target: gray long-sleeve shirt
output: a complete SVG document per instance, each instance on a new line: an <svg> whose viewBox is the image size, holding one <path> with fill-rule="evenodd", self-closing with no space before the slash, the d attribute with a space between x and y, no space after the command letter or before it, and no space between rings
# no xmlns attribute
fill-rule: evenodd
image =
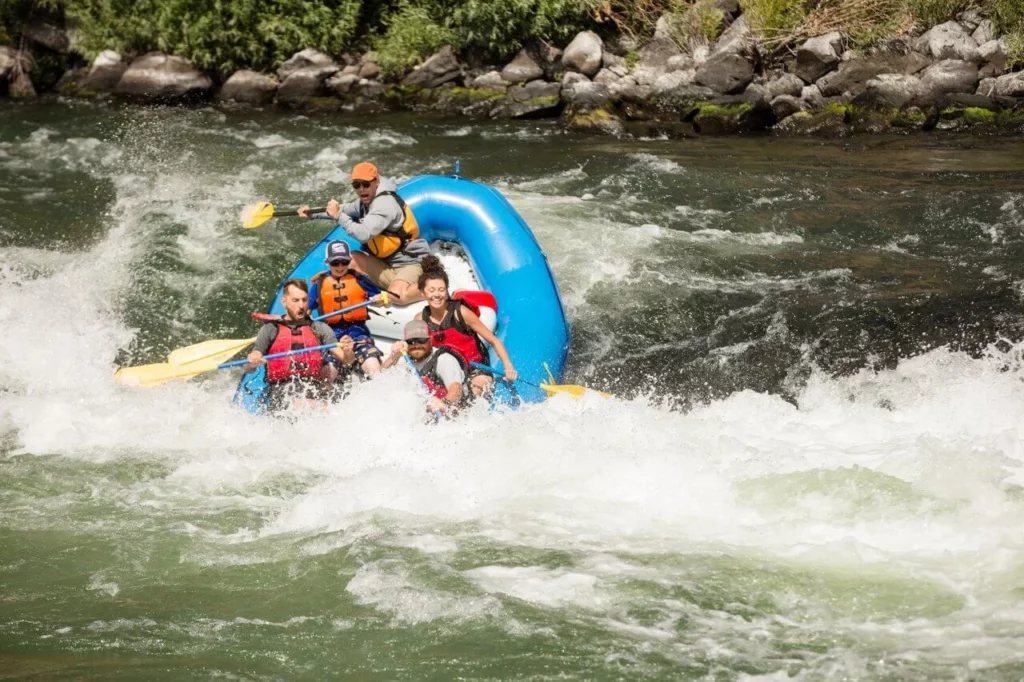
<svg viewBox="0 0 1024 682"><path fill-rule="evenodd" d="M379 196L380 191L396 191L397 185L392 179L381 176L378 188L378 194L371 203L368 212L360 218L361 204L359 200L342 204L336 223L360 243L365 244L372 238L390 229L399 227L403 224L405 217L401 205L391 195ZM399 267L418 263L422 258L430 253L429 246L424 239L414 239L405 244L403 248L384 260L391 267ZM311 218L335 220L325 213L311 215Z"/></svg>

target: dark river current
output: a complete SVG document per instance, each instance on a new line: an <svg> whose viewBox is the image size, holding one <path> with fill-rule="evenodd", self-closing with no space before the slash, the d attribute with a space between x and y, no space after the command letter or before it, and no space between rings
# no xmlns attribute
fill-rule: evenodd
<svg viewBox="0 0 1024 682"><path fill-rule="evenodd" d="M154 108L51 101L25 105L0 103L0 598L0 679L469 680L1018 680L1024 677L1024 138L937 135L806 138L611 139L564 135L550 122L503 123ZM498 188L532 226L557 278L573 332L566 380L611 392L611 401L558 399L510 413L475 410L461 420L428 427L412 380L398 373L358 386L342 404L293 422L252 417L229 404L237 373L137 390L113 383L116 367L160 361L173 349L212 338L248 338L281 277L322 235L326 224L276 220L257 230L241 230L238 213L257 199L292 205L350 198L348 170L365 158L398 179L453 170Z"/></svg>

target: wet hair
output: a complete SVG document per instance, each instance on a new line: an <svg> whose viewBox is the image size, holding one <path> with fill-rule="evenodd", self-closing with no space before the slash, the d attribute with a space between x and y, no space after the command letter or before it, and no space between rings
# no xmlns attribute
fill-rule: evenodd
<svg viewBox="0 0 1024 682"><path fill-rule="evenodd" d="M425 287L427 282L431 280L440 279L445 283L446 289L449 285L449 279L444 267L438 257L434 255L428 255L424 257L420 263L422 270L417 282L418 288L422 291Z"/></svg>
<svg viewBox="0 0 1024 682"><path fill-rule="evenodd" d="M297 279L290 279L285 282L282 288L282 292L286 295L288 288L293 286L308 294L308 287L307 282L303 279L295 278Z"/></svg>

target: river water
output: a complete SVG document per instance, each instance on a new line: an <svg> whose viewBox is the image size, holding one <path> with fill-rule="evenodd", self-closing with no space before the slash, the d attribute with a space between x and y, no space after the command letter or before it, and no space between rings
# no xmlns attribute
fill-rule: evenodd
<svg viewBox="0 0 1024 682"><path fill-rule="evenodd" d="M1024 674L1024 317L1024 139L947 136L780 139L620 140L563 135L548 122L499 123L145 108L54 102L0 106L0 617L0 675L6 679L471 680L1019 680ZM426 427L412 379L398 373L358 387L346 403L292 423L248 416L229 404L237 374L143 390L113 384L116 366L158 361L176 347L211 338L247 338L279 279L322 233L323 225L279 220L257 230L241 230L237 215L252 200L314 204L345 190L348 167L367 158L399 178L453 170L499 187L534 229L558 279L574 333L567 380L614 392L615 401L558 399L503 415L477 411L456 422Z"/></svg>

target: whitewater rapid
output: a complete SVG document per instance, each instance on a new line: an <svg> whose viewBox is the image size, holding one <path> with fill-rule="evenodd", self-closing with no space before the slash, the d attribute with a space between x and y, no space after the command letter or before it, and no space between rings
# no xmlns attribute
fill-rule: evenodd
<svg viewBox="0 0 1024 682"><path fill-rule="evenodd" d="M223 286L245 287L251 241L239 241L233 219L275 171L257 153L304 141L244 128L237 135L253 148L250 165L233 174L176 156L150 167L132 157L124 139L64 138L56 131L43 128L0 149L3 159L44 159L107 179L117 191L107 225L93 245L79 250L0 247L0 426L1 460L13 470L38 457L59 481L6 489L0 514L6 530L98 533L114 540L147 531L176 538L182 568L249 566L323 556L347 547L360 565L346 576L345 593L398 627L444 621L466 624L499 622L506 633L545 637L546 624L525 618L516 604L563 614L628 645L626 659L646 649L673 663L718 659L741 679L863 678L911 668L922 674L995 670L1024 663L1024 447L1024 345L1007 341L978 359L942 347L902 361L894 368L836 377L815 369L793 399L747 390L683 411L662 398L656 377L637 399L561 398L499 414L478 406L457 421L427 426L413 379L397 371L356 387L346 401L292 422L250 416L230 404L237 375L225 372L197 381L139 390L114 384L113 371L147 315L166 317L179 343L220 336L197 311ZM640 220L625 226L605 218L593 199L546 194L559 176L510 182L503 188L545 245L571 312L583 311L594 288L627 282L665 228ZM386 130L311 153L288 187L311 192L342 179L345 164L371 154L401 163L416 138ZM112 599L147 573L141 558L121 556L80 586L96 599ZM688 237L764 250L801 239L785 229L753 238L701 227ZM156 283L181 292L185 311L135 308L159 303L136 289ZM326 618L337 632L353 627L357 617L334 618L310 611L273 627L287 628ZM155 628L139 619L95 619L93 630ZM594 238L583 241L564 229L567 220L584 221ZM257 243L268 252L286 238L267 229ZM773 661L769 671L744 673L740 660ZM512 548L516 560L489 561L487 548ZM253 626L249 621L226 620L211 629ZM162 272L157 250L178 264ZM264 303L269 288L250 294Z"/></svg>

